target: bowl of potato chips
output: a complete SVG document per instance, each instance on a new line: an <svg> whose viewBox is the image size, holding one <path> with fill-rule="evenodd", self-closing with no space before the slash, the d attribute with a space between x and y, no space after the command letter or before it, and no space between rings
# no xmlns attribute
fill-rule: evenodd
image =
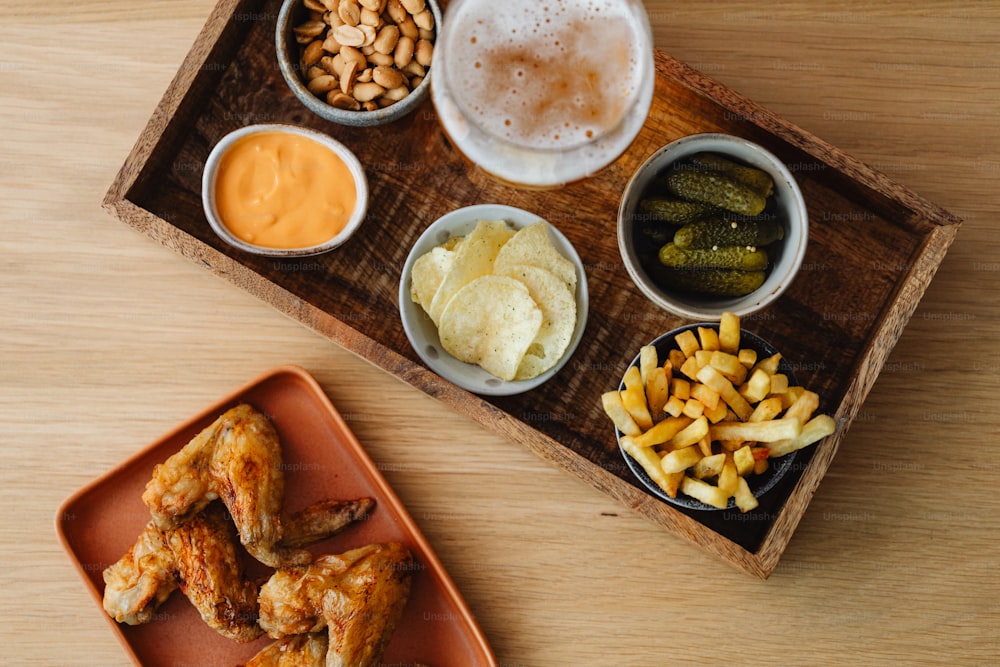
<svg viewBox="0 0 1000 667"><path fill-rule="evenodd" d="M483 395L512 395L536 388L557 373L573 354L584 332L588 311L588 292L584 267L572 244L555 227L535 214L510 206L487 204L461 208L446 214L430 225L414 244L403 267L399 290L399 307L404 330L415 352L431 370L466 390Z"/></svg>
<svg viewBox="0 0 1000 667"><path fill-rule="evenodd" d="M602 394L602 406L615 425L615 435L627 465L643 485L666 502L691 509L712 510L735 508L744 513L757 508L759 497L773 488L792 468L798 451L835 432L835 420L824 414L816 414L820 402L819 395L799 385L787 360L766 340L740 327L739 316L726 312L718 322L690 324L665 333L641 348L627 369L618 388Z"/></svg>

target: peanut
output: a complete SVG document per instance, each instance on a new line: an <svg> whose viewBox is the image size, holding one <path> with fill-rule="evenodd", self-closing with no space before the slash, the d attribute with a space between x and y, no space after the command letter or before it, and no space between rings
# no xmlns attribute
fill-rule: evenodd
<svg viewBox="0 0 1000 667"><path fill-rule="evenodd" d="M327 96L327 102L332 106L339 109L356 111L361 109L360 104L356 99L338 90L336 91L331 91Z"/></svg>
<svg viewBox="0 0 1000 667"><path fill-rule="evenodd" d="M382 66L374 67L373 74L373 80L380 85L387 89L392 89L397 88L403 85L405 78L401 72L392 67Z"/></svg>
<svg viewBox="0 0 1000 667"><path fill-rule="evenodd" d="M394 62L397 68L402 69L412 60L414 49L414 40L409 37L401 36L397 42L394 52Z"/></svg>
<svg viewBox="0 0 1000 667"><path fill-rule="evenodd" d="M337 77L327 74L316 77L308 82L307 87L310 92L317 95L326 93L338 87Z"/></svg>
<svg viewBox="0 0 1000 667"><path fill-rule="evenodd" d="M365 40L365 35L358 27L349 25L345 23L332 31L332 38L342 46L353 46L355 47L363 45Z"/></svg>
<svg viewBox="0 0 1000 667"><path fill-rule="evenodd" d="M341 0L337 12L338 15L345 25L356 26L360 23L361 13L360 5L354 0Z"/></svg>
<svg viewBox="0 0 1000 667"><path fill-rule="evenodd" d="M407 12L413 15L417 14L425 9L425 0L400 0L400 2Z"/></svg>
<svg viewBox="0 0 1000 667"><path fill-rule="evenodd" d="M392 53L399 39L399 27L392 25L385 25L378 33L376 38L372 44L377 52L383 54L388 54Z"/></svg>
<svg viewBox="0 0 1000 667"><path fill-rule="evenodd" d="M433 53L433 46L431 42L427 40L422 39L417 41L414 48L414 59L422 66L427 67L431 64Z"/></svg>
<svg viewBox="0 0 1000 667"><path fill-rule="evenodd" d="M363 82L355 85L353 91L353 97L358 101L362 103L373 100L381 95L385 92L385 88L374 82Z"/></svg>
<svg viewBox="0 0 1000 667"><path fill-rule="evenodd" d="M355 81L358 70L358 65L357 61L353 60L348 63L346 63L340 78L340 89L345 94L351 94Z"/></svg>

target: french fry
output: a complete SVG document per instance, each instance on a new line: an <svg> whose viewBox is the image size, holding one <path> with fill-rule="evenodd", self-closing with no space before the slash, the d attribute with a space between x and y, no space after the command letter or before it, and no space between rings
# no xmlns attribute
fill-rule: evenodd
<svg viewBox="0 0 1000 667"><path fill-rule="evenodd" d="M660 459L652 448L638 446L630 436L624 436L620 441L623 450L638 462L655 483L669 493L668 488L674 487L674 494L670 497L675 497L677 488L676 483L671 481L663 471L660 465Z"/></svg>
<svg viewBox="0 0 1000 667"><path fill-rule="evenodd" d="M788 391L788 379L787 375L780 373L776 373L770 376L770 394L782 394Z"/></svg>
<svg viewBox="0 0 1000 667"><path fill-rule="evenodd" d="M676 397L681 400L686 401L690 396L690 382L681 378L674 377L671 381L670 388L671 395Z"/></svg>
<svg viewBox="0 0 1000 667"><path fill-rule="evenodd" d="M704 414L705 407L701 402L693 398L689 398L685 403L682 414L693 419L696 419Z"/></svg>
<svg viewBox="0 0 1000 667"><path fill-rule="evenodd" d="M715 328L707 327L697 327L698 335L701 349L709 351L720 350L720 341L719 334Z"/></svg>
<svg viewBox="0 0 1000 667"><path fill-rule="evenodd" d="M690 386L690 397L699 401L705 406L706 410L714 410L721 399L718 393L714 390L701 383L695 383Z"/></svg>
<svg viewBox="0 0 1000 667"><path fill-rule="evenodd" d="M641 380L644 385L648 385L648 380L650 372L659 365L658 360L656 346L646 345L640 348L639 359L639 369Z"/></svg>
<svg viewBox="0 0 1000 667"><path fill-rule="evenodd" d="M772 377L762 370L758 369L752 373L746 383L740 387L739 393L750 403L757 403L765 399L771 392L771 383Z"/></svg>
<svg viewBox="0 0 1000 667"><path fill-rule="evenodd" d="M620 394L616 391L609 391L602 394L602 406L604 411L618 429L627 436L637 436L642 432L641 430L623 404Z"/></svg>
<svg viewBox="0 0 1000 667"><path fill-rule="evenodd" d="M719 475L718 482L718 487L726 494L727 498L735 493L738 485L739 474L731 454L726 454L727 458Z"/></svg>
<svg viewBox="0 0 1000 667"><path fill-rule="evenodd" d="M716 477L721 473L727 457L723 453L702 457L695 465L693 473L696 478L701 479Z"/></svg>
<svg viewBox="0 0 1000 667"><path fill-rule="evenodd" d="M712 424L725 420L729 413L728 407L724 401L718 400L715 408L707 408L705 414L705 415Z"/></svg>
<svg viewBox="0 0 1000 667"><path fill-rule="evenodd" d="M650 370L646 379L645 386L645 390L649 411L654 420L662 414L666 403L669 397L669 382L665 368L658 366Z"/></svg>
<svg viewBox="0 0 1000 667"><path fill-rule="evenodd" d="M780 363L782 356L779 352L773 355L758 361L754 366L753 370L761 369L769 375L773 375L778 372L778 367Z"/></svg>
<svg viewBox="0 0 1000 667"><path fill-rule="evenodd" d="M671 446L675 449L685 448L695 444L710 433L710 427L706 418L701 416L675 435L670 442Z"/></svg>
<svg viewBox="0 0 1000 667"><path fill-rule="evenodd" d="M712 366L707 366L700 370L697 377L698 381L708 386L718 392L723 400L736 414L742 420L748 419L752 413L753 409L734 387L731 382Z"/></svg>
<svg viewBox="0 0 1000 667"><path fill-rule="evenodd" d="M664 412L673 417L680 417L683 411L686 402L675 395L669 397L667 402L664 407Z"/></svg>
<svg viewBox="0 0 1000 667"><path fill-rule="evenodd" d="M688 329L678 334L675 338L675 342L677 346L682 352L685 358L691 357L700 347L699 343L695 334L692 330Z"/></svg>
<svg viewBox="0 0 1000 667"><path fill-rule="evenodd" d="M660 421L649 429L637 435L632 436L632 440L639 446L652 447L669 442L674 436L690 424L693 420L689 418L681 416L682 417L669 417Z"/></svg>
<svg viewBox="0 0 1000 667"><path fill-rule="evenodd" d="M799 435L788 440L771 443L769 447L769 457L775 457L782 456L810 445L835 432L837 423L828 415L818 415L802 426Z"/></svg>
<svg viewBox="0 0 1000 667"><path fill-rule="evenodd" d="M743 365L749 369L754 367L758 357L756 350L745 348L738 351L738 357Z"/></svg>
<svg viewBox="0 0 1000 667"><path fill-rule="evenodd" d="M718 335L719 343L719 350L733 354L738 354L740 343L741 327L739 317L732 313L724 312L720 319Z"/></svg>
<svg viewBox="0 0 1000 667"><path fill-rule="evenodd" d="M749 487L748 483L744 477L738 478L737 487L733 495L734 503L741 512L747 512L758 507L759 502L753 494Z"/></svg>
<svg viewBox="0 0 1000 667"><path fill-rule="evenodd" d="M620 392L622 402L640 429L646 430L652 427L653 423L646 399L645 390L638 367L630 365L623 378L623 382L626 388Z"/></svg>
<svg viewBox="0 0 1000 667"><path fill-rule="evenodd" d="M755 461L751 447L748 445L744 445L733 452L733 460L738 474L742 477L752 473Z"/></svg>
<svg viewBox="0 0 1000 667"><path fill-rule="evenodd" d="M702 457L700 449L696 446L691 446L674 450L667 453L660 461L661 470L665 473L670 473L683 472L688 468L695 465Z"/></svg>
<svg viewBox="0 0 1000 667"><path fill-rule="evenodd" d="M680 488L681 492L706 504L721 509L725 509L728 505L728 495L718 487L709 484L703 481L685 475Z"/></svg>
<svg viewBox="0 0 1000 667"><path fill-rule="evenodd" d="M675 348L668 351L668 360L674 370L678 371L686 359L685 353L681 350Z"/></svg>
<svg viewBox="0 0 1000 667"><path fill-rule="evenodd" d="M803 428L801 422L795 418L782 418L761 422L721 422L710 427L711 436L713 440L738 440L773 443L782 440L798 438Z"/></svg>
<svg viewBox="0 0 1000 667"><path fill-rule="evenodd" d="M713 455L712 444L711 438L707 435L700 439L697 444L703 456L704 457L708 457Z"/></svg>
<svg viewBox="0 0 1000 667"><path fill-rule="evenodd" d="M804 424L810 419L813 413L819 407L819 396L814 392L806 390L802 392L799 396L788 408L785 412L784 418L794 418L798 419Z"/></svg>
<svg viewBox="0 0 1000 667"><path fill-rule="evenodd" d="M741 364L737 356L718 350L711 353L709 361L706 365L710 365L717 370L732 383L737 385L742 383L746 379L747 373L746 367Z"/></svg>
<svg viewBox="0 0 1000 667"><path fill-rule="evenodd" d="M681 373L691 380L695 379L699 370L702 366L698 359L697 354L695 354L686 359L679 369Z"/></svg>
<svg viewBox="0 0 1000 667"><path fill-rule="evenodd" d="M758 402L753 412L747 421L752 422L767 421L775 418L782 412L782 400L778 397L771 397Z"/></svg>

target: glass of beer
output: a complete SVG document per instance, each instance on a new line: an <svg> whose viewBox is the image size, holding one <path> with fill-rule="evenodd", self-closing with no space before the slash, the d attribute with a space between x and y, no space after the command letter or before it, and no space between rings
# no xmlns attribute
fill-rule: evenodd
<svg viewBox="0 0 1000 667"><path fill-rule="evenodd" d="M501 0L453 0L448 6L435 47L431 94L441 125L455 147L468 159L501 181L525 188L552 188L591 176L611 163L625 151L643 126L652 100L655 79L652 34L645 10L640 0Z"/></svg>

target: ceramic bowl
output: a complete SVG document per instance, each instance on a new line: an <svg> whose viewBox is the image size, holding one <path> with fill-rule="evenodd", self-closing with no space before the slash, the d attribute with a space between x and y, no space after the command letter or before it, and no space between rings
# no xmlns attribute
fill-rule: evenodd
<svg viewBox="0 0 1000 667"><path fill-rule="evenodd" d="M660 148L641 165L628 182L620 202L617 227L619 250L627 272L638 289L656 306L688 320L719 320L725 311L742 316L757 312L774 302L790 285L802 264L808 240L808 214L802 194L791 172L775 155L755 143L735 136L722 134L696 134L679 139ZM774 193L769 207L784 226L784 239L769 246L770 264L766 278L761 286L747 295L738 297L717 297L701 295L672 288L658 272L656 253L662 240L652 241L643 231L643 226L652 224L639 209L639 201L657 189L657 182L671 165L700 152L715 153L734 161L763 170L769 174L774 182Z"/></svg>
<svg viewBox="0 0 1000 667"><path fill-rule="evenodd" d="M366 215L369 193L367 179L360 161L347 147L323 133L295 126L276 124L263 124L243 127L224 136L211 150L204 169L202 183L202 200L204 212L213 231L231 246L250 253L278 257L293 257L314 255L331 251L346 242L360 227ZM355 181L357 203L345 227L333 237L321 244L296 248L276 248L253 244L238 237L229 230L221 219L216 206L215 190L219 164L226 151L241 139L262 132L283 132L309 138L325 146L343 160Z"/></svg>
<svg viewBox="0 0 1000 667"><path fill-rule="evenodd" d="M620 446L621 439L624 434L615 427L615 438L627 466L642 485L651 493L669 504L694 510L715 511L721 509L701 502L678 491L677 496L672 498L661 488L657 485L639 463ZM746 477L749 488L757 498L771 490L792 468L798 454L797 450L782 457L771 459L768 470L759 475L750 475ZM696 332L699 327L706 327L718 330L718 322L705 322L685 325L663 334L649 343L655 347L659 359L667 359L670 349L678 349L675 337L683 331L692 330ZM740 347L756 350L758 360L772 356L778 352L772 345L754 333L741 329ZM778 367L779 371L787 376L790 387L798 384L788 361L782 358ZM639 366L640 356L638 352L630 365ZM732 509L736 506L730 497L728 509ZM624 390L624 382L618 388Z"/></svg>
<svg viewBox="0 0 1000 667"><path fill-rule="evenodd" d="M569 360L583 336L588 314L588 289L583 264L572 244L557 228L549 224L550 237L556 249L576 266L577 273L576 301L577 305L577 318L572 339L563 355L554 367L532 379L517 381L503 381L479 367L456 359L442 349L436 326L420 305L411 300L411 270L416 259L453 237L468 235L480 220L505 220L512 228L519 229L543 219L539 216L518 208L502 205L486 204L466 207L449 212L429 225L414 244L403 266L398 294L400 314L405 332L412 347L429 369L460 387L476 394L498 396L519 394L538 387L554 376Z"/></svg>
<svg viewBox="0 0 1000 667"><path fill-rule="evenodd" d="M284 0L278 13L275 35L275 44L278 63L282 76L293 93L303 105L322 118L338 124L362 127L388 124L414 111L429 96L432 65L427 70L427 74L418 86L403 99L380 109L369 111L356 111L340 109L331 105L322 97L318 97L308 90L300 65L300 52L302 48L295 40L294 28L307 20L308 11L300 0ZM436 0L425 0L426 7L432 12L436 32L442 21L442 12Z"/></svg>

